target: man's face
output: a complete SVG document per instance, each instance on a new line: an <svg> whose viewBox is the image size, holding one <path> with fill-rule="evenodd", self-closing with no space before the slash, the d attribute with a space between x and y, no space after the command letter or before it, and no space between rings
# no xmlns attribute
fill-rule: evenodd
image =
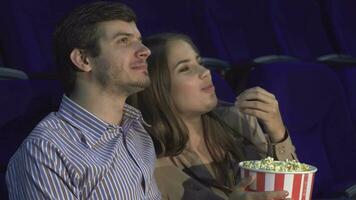
<svg viewBox="0 0 356 200"><path fill-rule="evenodd" d="M148 73L146 60L150 54L150 50L141 43L141 36L134 22L127 22L119 20L112 20L114 21L103 22L98 25L98 32L99 34L98 45L100 49L100 55L91 59L93 64L93 68L92 72L99 85L105 90L109 92L117 93L125 95L129 95L142 90L150 84Z"/></svg>

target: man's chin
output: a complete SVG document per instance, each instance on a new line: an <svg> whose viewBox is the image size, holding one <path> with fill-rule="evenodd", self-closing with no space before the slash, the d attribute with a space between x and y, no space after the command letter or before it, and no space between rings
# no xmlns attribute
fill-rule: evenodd
<svg viewBox="0 0 356 200"><path fill-rule="evenodd" d="M136 82L130 85L131 90L133 90L130 92L134 93L139 92L150 86L151 82L150 79L147 78L147 79Z"/></svg>

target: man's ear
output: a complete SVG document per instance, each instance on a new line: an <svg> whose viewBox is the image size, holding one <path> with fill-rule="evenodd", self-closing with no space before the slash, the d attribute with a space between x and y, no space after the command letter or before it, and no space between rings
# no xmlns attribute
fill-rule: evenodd
<svg viewBox="0 0 356 200"><path fill-rule="evenodd" d="M85 51L76 48L75 49L74 48L70 54L70 58L74 65L76 65L79 70L84 72L88 72L92 70L92 68L89 64L87 55L83 52Z"/></svg>

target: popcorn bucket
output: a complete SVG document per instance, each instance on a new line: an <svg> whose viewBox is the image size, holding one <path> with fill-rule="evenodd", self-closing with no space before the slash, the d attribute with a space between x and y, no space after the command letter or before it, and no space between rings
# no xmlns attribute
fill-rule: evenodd
<svg viewBox="0 0 356 200"><path fill-rule="evenodd" d="M316 167L309 165L310 169L309 171L297 172L278 172L269 170L259 169L253 169L247 168L242 165L243 161L239 163L241 171L241 177L247 177L251 176L255 178L255 180L252 184L248 186L247 190L260 192L267 191L288 191L289 195L286 197L294 200L311 200L315 173L318 169Z"/></svg>

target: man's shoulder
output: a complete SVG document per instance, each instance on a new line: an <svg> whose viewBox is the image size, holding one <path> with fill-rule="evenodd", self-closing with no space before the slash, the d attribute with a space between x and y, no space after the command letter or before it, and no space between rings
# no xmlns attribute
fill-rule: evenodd
<svg viewBox="0 0 356 200"><path fill-rule="evenodd" d="M49 114L39 122L31 132L28 138L34 139L36 138L40 138L48 136L49 134L52 135L58 132L62 129L63 129L63 121L59 118L57 117L55 112L53 112Z"/></svg>
<svg viewBox="0 0 356 200"><path fill-rule="evenodd" d="M28 161L28 157L35 153L39 151L43 153L51 150L49 149L54 149L55 145L53 141L53 134L55 131L55 126L50 124L55 124L59 122L54 115L54 113L50 113L38 123L35 127L31 132L23 141L12 157L9 162L9 166L11 166L11 163L20 163L24 164Z"/></svg>
<svg viewBox="0 0 356 200"><path fill-rule="evenodd" d="M53 112L49 114L39 122L26 138L23 143L31 143L38 142L40 141L48 144L51 145L57 146L61 144L64 139L70 137L70 136L69 130L72 128L70 124L66 123L64 120L59 117L58 117L56 112Z"/></svg>

